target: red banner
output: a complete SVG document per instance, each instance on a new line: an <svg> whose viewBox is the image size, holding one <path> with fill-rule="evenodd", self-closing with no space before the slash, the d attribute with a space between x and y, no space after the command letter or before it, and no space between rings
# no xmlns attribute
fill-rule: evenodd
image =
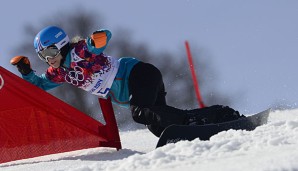
<svg viewBox="0 0 298 171"><path fill-rule="evenodd" d="M17 76L0 66L0 155L0 163L51 154L96 147L112 147L117 149L121 149L121 144L118 129L110 100L102 100L101 105L106 124L106 126L92 118L41 89Z"/></svg>

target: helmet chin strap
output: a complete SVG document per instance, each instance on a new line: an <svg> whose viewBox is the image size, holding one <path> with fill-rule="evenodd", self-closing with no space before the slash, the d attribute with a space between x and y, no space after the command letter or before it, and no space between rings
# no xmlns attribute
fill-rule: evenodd
<svg viewBox="0 0 298 171"><path fill-rule="evenodd" d="M64 67L63 66L65 62L66 58L67 55L70 50L70 43L67 44L61 48L61 54L62 58L60 63L60 67Z"/></svg>

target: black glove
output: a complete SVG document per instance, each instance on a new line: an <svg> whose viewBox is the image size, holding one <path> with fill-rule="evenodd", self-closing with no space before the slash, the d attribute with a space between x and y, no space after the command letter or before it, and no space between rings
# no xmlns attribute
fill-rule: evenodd
<svg viewBox="0 0 298 171"><path fill-rule="evenodd" d="M169 106L165 105L161 106L154 106L146 108L147 107L142 108L137 106L131 105L131 110L133 118L136 122L147 125L152 125L150 124L158 125L163 127L167 127L174 124L180 125L184 123L186 118L186 115L184 110L179 109Z"/></svg>
<svg viewBox="0 0 298 171"><path fill-rule="evenodd" d="M19 72L24 75L26 75L30 73L31 71L32 73L32 71L29 59L27 57L23 56L16 56L12 58L10 62L13 65L17 67Z"/></svg>
<svg viewBox="0 0 298 171"><path fill-rule="evenodd" d="M153 112L148 108L144 108L132 105L131 104L131 108L132 116L135 122L142 124L149 125L155 123L155 124L159 122L160 120L160 118Z"/></svg>

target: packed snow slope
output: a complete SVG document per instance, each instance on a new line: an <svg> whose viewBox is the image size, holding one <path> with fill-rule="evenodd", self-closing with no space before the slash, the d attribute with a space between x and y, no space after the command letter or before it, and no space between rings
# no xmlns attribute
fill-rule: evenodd
<svg viewBox="0 0 298 171"><path fill-rule="evenodd" d="M192 171L204 170L213 171L220 171L224 170L229 171L255 171L272 171L298 170L298 109L285 111L275 111L270 113L268 124L257 128L253 131L231 130L219 133L211 138L210 141L201 141L197 139L191 142L185 141L167 145L158 149L154 149L158 139L151 134L148 130L140 130L125 132L121 132L121 136L123 149L119 151L107 148L97 148L52 155L0 164L0 171L85 171L98 171L102 170L115 171L144 171L148 170L165 171L179 171L183 170Z"/></svg>

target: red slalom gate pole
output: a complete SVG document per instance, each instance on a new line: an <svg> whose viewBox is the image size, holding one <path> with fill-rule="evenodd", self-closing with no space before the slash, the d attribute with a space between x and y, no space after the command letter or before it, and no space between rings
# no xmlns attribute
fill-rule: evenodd
<svg viewBox="0 0 298 171"><path fill-rule="evenodd" d="M191 72L193 82L196 95L199 106L201 108L205 107L205 105L204 104L201 96L200 93L199 85L197 79L194 68L194 66L191 53L190 48L188 41L185 41L186 50L188 59Z"/></svg>

